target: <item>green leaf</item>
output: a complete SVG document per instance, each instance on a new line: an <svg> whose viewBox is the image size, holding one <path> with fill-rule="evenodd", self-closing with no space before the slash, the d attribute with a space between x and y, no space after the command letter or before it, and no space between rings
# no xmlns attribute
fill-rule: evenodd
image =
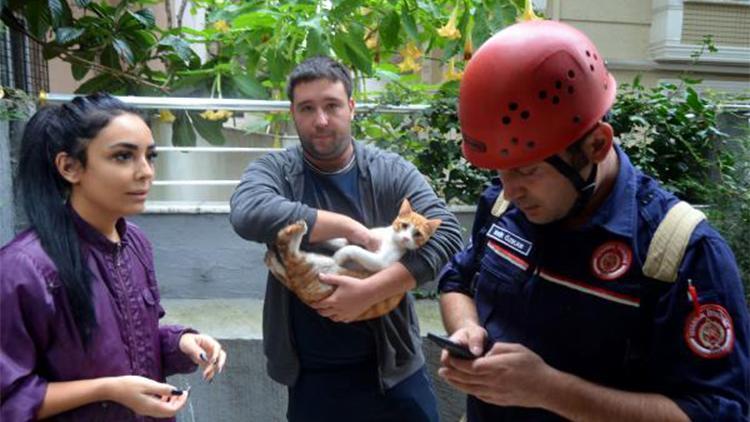
<svg viewBox="0 0 750 422"><path fill-rule="evenodd" d="M24 16L28 25L28 28L32 35L40 39L44 39L47 31L50 25L50 19L49 10L45 2L40 0L33 0L26 3L25 16Z"/></svg>
<svg viewBox="0 0 750 422"><path fill-rule="evenodd" d="M113 44L109 44L102 52L100 60L103 65L117 70L122 70L120 62L120 57L118 53L114 48Z"/></svg>
<svg viewBox="0 0 750 422"><path fill-rule="evenodd" d="M331 11L332 14L343 17L351 14L360 5L361 1L359 0L338 0L333 2L333 8Z"/></svg>
<svg viewBox="0 0 750 422"><path fill-rule="evenodd" d="M307 34L307 48L305 52L305 57L312 57L320 55L327 55L329 48L323 37L321 30L319 26L315 25L310 27Z"/></svg>
<svg viewBox="0 0 750 422"><path fill-rule="evenodd" d="M409 37L417 42L419 39L419 33L416 22L413 15L413 12L409 10L403 10L409 7L404 3L402 9L401 17L404 29Z"/></svg>
<svg viewBox="0 0 750 422"><path fill-rule="evenodd" d="M146 30L138 30L128 34L123 35L128 41L135 53L136 50L142 51L147 50L157 44L157 39L155 35L150 32Z"/></svg>
<svg viewBox="0 0 750 422"><path fill-rule="evenodd" d="M82 94L91 94L96 93L102 91L110 91L112 87L118 85L119 81L114 78L113 76L107 73L102 73L85 82L78 87L75 92Z"/></svg>
<svg viewBox="0 0 750 422"><path fill-rule="evenodd" d="M72 42L77 40L86 31L82 28L64 27L60 27L55 30L55 42L59 44L64 45Z"/></svg>
<svg viewBox="0 0 750 422"><path fill-rule="evenodd" d="M273 50L267 59L270 76L270 79L273 83L278 84L283 83L286 79L287 75L291 69L291 62L284 56L284 52L280 50Z"/></svg>
<svg viewBox="0 0 750 422"><path fill-rule="evenodd" d="M363 31L357 30L350 28L350 32L346 34L338 34L342 37L347 54L348 57L354 67L368 75L372 74L372 58L369 50L363 40Z"/></svg>
<svg viewBox="0 0 750 422"><path fill-rule="evenodd" d="M176 36L172 35L168 35L162 39L159 43L160 46L170 47L184 63L187 67L190 65L194 58L197 58L197 56L188 43L184 40Z"/></svg>
<svg viewBox="0 0 750 422"><path fill-rule="evenodd" d="M384 17L379 28L379 34L384 48L390 50L396 49L398 46L400 27L400 18L398 12L394 9Z"/></svg>
<svg viewBox="0 0 750 422"><path fill-rule="evenodd" d="M689 86L686 88L687 94L686 103L695 110L703 110L704 106L694 88Z"/></svg>
<svg viewBox="0 0 750 422"><path fill-rule="evenodd" d="M80 80L84 78L90 69L90 65L82 63L75 62L71 64L72 77L73 76L75 80ZM94 53L90 51L81 54L80 56L85 59L89 61L93 61L94 57Z"/></svg>
<svg viewBox="0 0 750 422"><path fill-rule="evenodd" d="M257 11L240 15L231 21L231 27L237 29L260 28L274 28L278 20L277 15L266 11Z"/></svg>
<svg viewBox="0 0 750 422"><path fill-rule="evenodd" d="M118 54L124 61L130 65L134 65L134 58L133 53L130 47L126 41L120 38L114 38L112 41L112 47L116 50Z"/></svg>
<svg viewBox="0 0 750 422"><path fill-rule="evenodd" d="M193 126L199 135L212 145L223 145L227 142L222 132L223 121L212 121L205 119L199 115L199 112L191 111L189 114L193 124Z"/></svg>
<svg viewBox="0 0 750 422"><path fill-rule="evenodd" d="M47 3L51 20L53 27L57 27L62 25L70 21L71 15L69 7L68 8L67 3L62 0L48 0Z"/></svg>
<svg viewBox="0 0 750 422"><path fill-rule="evenodd" d="M232 80L238 89L243 95L252 99L268 99L268 92L257 80L246 75L233 75Z"/></svg>
<svg viewBox="0 0 750 422"><path fill-rule="evenodd" d="M136 20L143 25L144 29L146 29L154 27L156 20L154 14L150 10L146 9L142 9L135 12L127 11L128 15Z"/></svg>
<svg viewBox="0 0 750 422"><path fill-rule="evenodd" d="M189 146L191 147L196 145L196 134L185 110L180 110L175 112L176 119L173 123L172 142L172 146Z"/></svg>
<svg viewBox="0 0 750 422"><path fill-rule="evenodd" d="M375 75L378 79L385 80L393 82L396 82L400 80L400 76L397 72L391 71L386 70L381 68L379 68L375 70Z"/></svg>

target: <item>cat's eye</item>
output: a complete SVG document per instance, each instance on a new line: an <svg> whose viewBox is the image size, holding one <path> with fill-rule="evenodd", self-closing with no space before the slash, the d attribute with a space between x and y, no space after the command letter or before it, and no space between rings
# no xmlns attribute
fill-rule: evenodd
<svg viewBox="0 0 750 422"><path fill-rule="evenodd" d="M402 230L406 230L409 226L409 224L408 223L402 222L400 226L400 227Z"/></svg>

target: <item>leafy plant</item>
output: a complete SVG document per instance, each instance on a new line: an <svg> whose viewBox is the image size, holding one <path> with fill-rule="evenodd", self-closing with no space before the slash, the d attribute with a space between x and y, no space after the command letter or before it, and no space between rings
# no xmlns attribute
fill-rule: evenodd
<svg viewBox="0 0 750 422"><path fill-rule="evenodd" d="M182 17L189 2L182 0L176 12L176 22L172 21L171 2L163 2L170 20L165 28L158 28L151 8L162 2L153 0L121 0L117 2L102 0L0 0L3 22L13 30L24 33L43 46L46 58L57 57L71 64L74 78L83 82L76 92L107 91L116 94L194 96L266 99L282 99L286 77L296 63L307 57L322 54L335 56L355 70L359 98L368 98L364 79L373 78L410 84L419 83L413 76L428 59L451 64L450 78L458 78L465 58L470 57L474 43L481 43L493 33L513 22L525 0L336 0L328 2L307 0L191 0L190 13L205 14L206 28L191 28L183 25ZM173 144L194 146L197 132L215 144L223 144L220 127L230 114L222 110L209 110L205 115L173 111L161 113L175 125ZM287 118L282 114L269 114L270 123L277 123Z"/></svg>
<svg viewBox="0 0 750 422"><path fill-rule="evenodd" d="M731 137L719 127L719 117L722 112L721 100L697 91L698 82L683 76L681 84L662 84L653 88L645 88L637 77L632 84L623 84L619 90L616 104L611 113L610 121L619 137L623 148L629 155L634 164L660 181L665 187L691 203L705 205L709 221L719 230L735 253L741 271L747 284L750 280L750 248L746 240L750 237L750 142L745 122L745 129ZM726 116L732 112L722 111ZM750 294L750 284L746 287Z"/></svg>
<svg viewBox="0 0 750 422"><path fill-rule="evenodd" d="M34 99L22 90L14 89L0 86L0 121L7 120L24 120L33 114L35 102Z"/></svg>
<svg viewBox="0 0 750 422"><path fill-rule="evenodd" d="M398 153L414 164L428 180L438 195L453 204L474 204L492 175L491 172L478 169L470 164L463 156L460 149L460 129L456 110L458 85L456 81L443 84L437 91L429 97L423 92L404 86L393 85L380 99L386 103L398 105L421 97L429 101L429 106L426 110L406 116L379 114L375 115L359 115L355 124L355 136L370 140L379 146Z"/></svg>

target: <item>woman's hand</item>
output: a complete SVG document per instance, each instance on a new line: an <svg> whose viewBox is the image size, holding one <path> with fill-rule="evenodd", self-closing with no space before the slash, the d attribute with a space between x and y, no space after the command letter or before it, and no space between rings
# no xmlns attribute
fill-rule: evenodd
<svg viewBox="0 0 750 422"><path fill-rule="evenodd" d="M186 333L181 336L179 343L180 350L191 358L194 362L200 366L203 371L203 379L210 382L216 374L222 371L226 361L226 352L222 350L220 343L211 337L203 334Z"/></svg>
<svg viewBox="0 0 750 422"><path fill-rule="evenodd" d="M180 390L168 384L162 383L140 376L129 375L109 378L105 389L107 398L128 408L140 415L161 418L174 417L188 401L188 392Z"/></svg>

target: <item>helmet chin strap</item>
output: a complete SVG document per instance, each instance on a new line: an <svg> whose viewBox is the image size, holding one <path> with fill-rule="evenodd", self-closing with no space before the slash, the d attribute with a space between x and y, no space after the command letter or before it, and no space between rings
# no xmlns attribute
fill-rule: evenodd
<svg viewBox="0 0 750 422"><path fill-rule="evenodd" d="M578 195L574 204L565 216L557 221L562 221L575 216L582 212L585 207L590 201L596 186L596 180L598 165L594 162L591 172L585 181L580 175L577 170L567 163L558 155L554 155L544 160L551 165L571 182L577 191Z"/></svg>

